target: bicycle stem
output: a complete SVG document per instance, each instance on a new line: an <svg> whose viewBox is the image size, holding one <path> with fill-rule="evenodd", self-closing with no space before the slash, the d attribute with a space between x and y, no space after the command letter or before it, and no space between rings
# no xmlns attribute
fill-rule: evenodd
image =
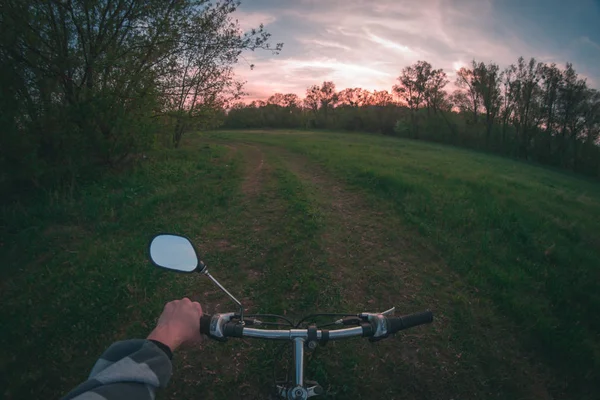
<svg viewBox="0 0 600 400"><path fill-rule="evenodd" d="M295 367L294 376L294 383L295 387L302 387L304 384L304 344L305 342L303 338L297 337L293 339L293 355Z"/></svg>

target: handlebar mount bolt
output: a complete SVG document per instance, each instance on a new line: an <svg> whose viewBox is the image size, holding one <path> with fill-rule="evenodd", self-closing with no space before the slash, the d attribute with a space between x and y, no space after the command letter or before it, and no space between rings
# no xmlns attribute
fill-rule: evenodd
<svg viewBox="0 0 600 400"><path fill-rule="evenodd" d="M314 350L316 349L318 344L317 343L316 341L309 341L308 343L307 341L307 346L309 350Z"/></svg>

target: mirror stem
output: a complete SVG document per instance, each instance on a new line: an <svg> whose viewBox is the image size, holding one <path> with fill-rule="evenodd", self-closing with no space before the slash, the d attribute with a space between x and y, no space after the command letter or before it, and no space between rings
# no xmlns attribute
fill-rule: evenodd
<svg viewBox="0 0 600 400"><path fill-rule="evenodd" d="M240 309L240 321L242 325L244 325L244 321L243 316L244 310L243 306L239 300L238 300L226 289L209 273L207 268L205 266L204 269L200 272L205 275L214 283L238 305Z"/></svg>

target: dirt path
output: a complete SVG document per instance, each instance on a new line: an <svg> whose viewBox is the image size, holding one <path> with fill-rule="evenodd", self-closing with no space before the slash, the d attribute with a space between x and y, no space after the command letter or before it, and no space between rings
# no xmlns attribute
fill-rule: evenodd
<svg viewBox="0 0 600 400"><path fill-rule="evenodd" d="M457 294L472 302L472 314L478 314L488 307L480 307L458 275L449 269L434 251L422 244L415 244L404 230L402 222L394 218L379 204L372 203L361 193L356 192L331 176L319 166L300 156L278 148L277 153L284 165L310 187L315 202L325 217L326 229L321 239L342 294L342 302L347 310L382 310L395 305L400 315L428 308L436 312L436 325L406 333L401 344L384 341L379 344L378 354L372 358L369 368L355 367L354 374L379 376L380 381L373 384L365 383L365 393L377 389L382 381L397 382L403 375L408 379L414 379L416 369L421 380L411 392L417 398L446 398L453 392L448 389L459 376L462 382L472 382L467 388L463 387L456 395L467 397L464 390L475 396L504 397L507 393L493 392L493 385L484 381L479 365L471 365L475 361L464 357L465 349L450 339L453 331L452 310L447 309ZM493 332L499 346L489 350L490 358L486 362L498 362L497 371L507 375L514 369L522 370L527 378L511 384L511 389L527 387L532 398L550 398L539 372L527 360L526 355L520 354L514 336ZM355 350L374 355L371 345L363 341L354 345ZM495 321L483 313L476 318L494 325ZM487 335L486 329L473 328L473 335ZM419 352L425 347L432 353L426 356ZM389 393L399 395L398 389ZM334 352L331 357L340 356ZM405 398L410 393L402 393Z"/></svg>
<svg viewBox="0 0 600 400"><path fill-rule="evenodd" d="M345 296L344 301L348 304L361 305L366 309L384 305L379 303L390 299L377 298L377 291L372 289L370 280L374 275L387 276L394 281L402 281L402 287L396 287L398 294L408 303L421 286L418 276L409 276L416 268L403 258L404 251L409 245L402 235L391 231L385 213L377 211L359 194L349 190L322 170L304 158L293 154L285 153L282 160L287 168L295 174L311 188L314 200L327 220L325 224L327 228L322 237L323 248L327 251L329 262L334 268L337 281L343 285Z"/></svg>
<svg viewBox="0 0 600 400"><path fill-rule="evenodd" d="M382 398L448 399L453 398L508 398L517 393L533 398L549 398L540 374L529 363L510 333L510 325L496 327L497 317L486 314L490 306L484 306L432 250L411 238L398 219L382 205L335 179L321 167L298 155L279 148L238 142L226 144L242 163L239 201L235 205L232 218L207 228L207 236L200 249L220 268L231 266L218 272L218 276L253 311L256 294L249 289L262 278L261 259L272 250L272 236L288 218L278 209L282 200L272 194L274 162L291 172L302 182L310 202L323 218L319 242L332 273L330 285L338 287L339 303L345 311L378 311L395 305L399 315L429 308L436 312L436 323L373 345L364 340L334 343L319 351L317 365L327 371L341 371L325 378L326 389L335 393L353 376L365 377L354 394L338 392L338 398L370 398L376 390ZM213 392L206 398L224 398L223 393L246 399L261 398L266 382L258 380L256 368L263 370L270 367L254 358L265 351L261 342L230 341L227 345L209 342L198 348L183 353L178 367L184 370L170 397L177 398L209 388L211 382L225 392ZM490 335L497 347L477 350L473 354L490 353L484 360L469 357L469 346L476 346L478 342L466 343L454 339L454 331L466 328L458 325L454 305L465 308L465 302L473 319L484 325L467 327L473 335ZM200 276L197 286L205 289L197 294L209 313L221 308L228 300ZM515 370L523 371L521 380L511 382ZM198 376L197 360L205 361Z"/></svg>
<svg viewBox="0 0 600 400"><path fill-rule="evenodd" d="M264 154L259 147L251 145L242 145L238 148L241 150L246 163L245 166L244 179L242 185L242 193L246 196L256 196L260 191L264 182L265 175L263 173L263 169L265 166Z"/></svg>

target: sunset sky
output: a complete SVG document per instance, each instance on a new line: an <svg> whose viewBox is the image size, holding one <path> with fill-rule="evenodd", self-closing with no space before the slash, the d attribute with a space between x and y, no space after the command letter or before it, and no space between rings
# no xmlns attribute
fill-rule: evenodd
<svg viewBox="0 0 600 400"><path fill-rule="evenodd" d="M454 71L474 58L479 61L493 61L504 67L516 61L519 56L534 57L540 61L553 62L562 65L568 61L573 63L577 71L594 87L600 87L600 0L301 0L244 0L236 15L243 29L248 29L262 22L273 36L274 42L284 42L283 52L276 56L261 52L247 52L236 70L239 77L247 82L248 99L265 98L274 92L295 93L303 97L307 87L328 80L334 81L339 89L350 87L360 87L370 90L390 90L402 68L419 60L426 60L436 68L443 68L453 82ZM248 64L255 64L255 69L251 72Z"/></svg>

